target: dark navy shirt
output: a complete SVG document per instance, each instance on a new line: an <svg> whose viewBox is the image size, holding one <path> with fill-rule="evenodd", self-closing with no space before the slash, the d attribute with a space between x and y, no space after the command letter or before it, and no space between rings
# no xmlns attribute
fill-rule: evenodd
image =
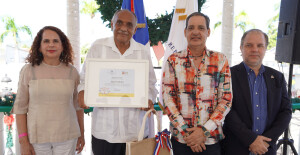
<svg viewBox="0 0 300 155"><path fill-rule="evenodd" d="M264 131L266 126L267 118L267 90L265 80L263 76L264 71L265 73L265 69L263 65L261 65L261 67L257 76L256 76L254 71L244 63L245 68L248 75L248 80L250 89L252 108L252 118L253 122L252 131L259 135L261 135Z"/></svg>

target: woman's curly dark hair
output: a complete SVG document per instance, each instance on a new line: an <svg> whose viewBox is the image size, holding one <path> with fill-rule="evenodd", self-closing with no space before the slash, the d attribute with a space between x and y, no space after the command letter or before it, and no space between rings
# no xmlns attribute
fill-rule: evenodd
<svg viewBox="0 0 300 155"><path fill-rule="evenodd" d="M66 35L58 28L57 28L53 26L46 26L40 30L35 38L31 47L29 55L26 59L26 61L32 64L32 66L36 65L40 65L42 61L44 58L42 54L39 50L41 46L42 36L44 31L46 30L50 30L56 32L59 36L62 43L63 49L63 50L60 56L59 60L67 65L70 63L71 64L73 64L73 50L70 42Z"/></svg>

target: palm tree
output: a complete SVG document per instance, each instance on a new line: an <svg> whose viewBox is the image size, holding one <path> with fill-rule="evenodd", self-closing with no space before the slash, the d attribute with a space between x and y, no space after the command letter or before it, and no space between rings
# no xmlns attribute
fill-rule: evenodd
<svg viewBox="0 0 300 155"><path fill-rule="evenodd" d="M20 40L19 36L19 32L21 31L25 32L32 37L32 35L31 31L29 27L25 25L20 27L16 25L14 18L6 16L8 17L2 17L2 22L4 22L5 26L5 30L2 34L1 32L0 40L0 44L3 43L5 37L9 36L7 35L12 35L13 37L14 42L15 46L16 57L15 61L18 62L19 62L19 53L18 55L19 43Z"/></svg>
<svg viewBox="0 0 300 155"><path fill-rule="evenodd" d="M246 32L247 26L250 26L254 28L256 26L251 22L250 21L250 20L246 12L245 11L241 11L236 17L235 15L234 22L235 22L234 25L235 28L239 28L244 32L242 33Z"/></svg>
<svg viewBox="0 0 300 155"><path fill-rule="evenodd" d="M15 47L15 62L18 63L19 63L19 43L20 39L19 36L19 32L23 31L24 32L25 32L32 37L32 35L31 31L29 27L24 25L25 26L20 26L20 27L16 25L14 18L6 16L8 17L2 17L2 21L5 25L5 30L0 36L0 46L3 42L5 37L12 35ZM16 137L15 141L16 147L15 145L16 150L16 154L20 154L19 145L17 137Z"/></svg>
<svg viewBox="0 0 300 155"><path fill-rule="evenodd" d="M96 19L94 18L96 13L98 12L99 7L100 7L95 0L85 0L81 2L82 6L82 7L80 11L81 14L86 14L90 16L90 21L89 19L90 25L89 23L90 27L89 29L91 36L92 39L95 34L95 23L93 22L99 22L99 19ZM87 52L89 49L90 45L87 43L80 48L81 58L81 65L84 62Z"/></svg>
<svg viewBox="0 0 300 155"><path fill-rule="evenodd" d="M246 12L245 11L241 11L239 14L234 17L234 23L228 23L233 21L229 21L227 17L225 17L226 20L224 20L224 14L227 15L232 13L229 13L229 12L223 14L223 21L226 22L224 26L222 26L222 31L224 30L224 32L222 32L222 50L227 57L229 64L231 64L232 50L232 45L233 33L235 29L239 28L243 33L250 27L255 28L255 26L250 20ZM221 23L223 22L219 21L218 22L214 24L214 30L215 30L220 26L223 24ZM230 9L222 9L227 11ZM233 30L231 29L234 28Z"/></svg>
<svg viewBox="0 0 300 155"><path fill-rule="evenodd" d="M239 28L242 32L243 30L243 34L246 31L249 26L253 28L255 28L255 27L254 23L251 22L248 15L245 11L241 11L239 14L234 17L234 28ZM221 23L223 22L219 21L218 22L214 24L214 30L220 26L223 24Z"/></svg>
<svg viewBox="0 0 300 155"><path fill-rule="evenodd" d="M73 63L74 61L74 65L80 72L80 25L79 6L79 0L68 0L67 3L67 35L71 43L74 53L74 58Z"/></svg>
<svg viewBox="0 0 300 155"><path fill-rule="evenodd" d="M221 51L225 54L228 60L229 65L231 65L232 50L233 34L233 20L234 4L234 0L224 0L223 3L223 9L222 22L223 22L222 27L221 47ZM219 24L220 26L221 24L221 23Z"/></svg>
<svg viewBox="0 0 300 155"><path fill-rule="evenodd" d="M84 6L83 7L80 11L80 13L88 14L92 17L90 18L94 18L95 14L98 10L98 7L99 9L100 5L98 5L96 1L92 0L94 1L89 2L86 0L84 1L83 2Z"/></svg>

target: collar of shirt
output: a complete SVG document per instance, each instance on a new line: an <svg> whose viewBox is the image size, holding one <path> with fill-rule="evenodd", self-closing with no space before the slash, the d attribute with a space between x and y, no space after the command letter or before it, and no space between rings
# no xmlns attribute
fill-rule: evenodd
<svg viewBox="0 0 300 155"><path fill-rule="evenodd" d="M122 56L127 56L133 54L133 51L136 50L140 50L140 48L138 48L137 43L132 37L130 40L130 45L129 47ZM121 56L121 54L115 43L114 38L115 37L110 37L109 39L102 43L104 46L108 46L113 48L111 49L115 52L119 53Z"/></svg>
<svg viewBox="0 0 300 155"><path fill-rule="evenodd" d="M210 53L209 50L207 50L206 46L202 54L202 56L207 55L209 57L210 57ZM193 57L191 52L189 48L187 46L187 53L190 59L191 58Z"/></svg>
<svg viewBox="0 0 300 155"><path fill-rule="evenodd" d="M249 74L247 75L251 75L251 73L252 69L243 62L244 65L247 73ZM259 70L259 74L257 75L260 75L265 72L265 68L264 65L261 65L260 69ZM254 72L253 71L253 73L254 73Z"/></svg>

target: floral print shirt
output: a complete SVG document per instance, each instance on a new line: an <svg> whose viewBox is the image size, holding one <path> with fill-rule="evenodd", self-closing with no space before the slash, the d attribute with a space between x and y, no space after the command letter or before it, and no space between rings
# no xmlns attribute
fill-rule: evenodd
<svg viewBox="0 0 300 155"><path fill-rule="evenodd" d="M205 144L214 144L224 138L221 124L230 110L232 102L231 76L227 58L221 53L215 52L208 50L204 50L200 65L196 68L191 52L187 49L171 55L168 59L165 65L162 80L162 93L165 110L170 120L170 129L173 137L179 142L184 143L183 136L187 132L186 128L199 127L206 129L210 134L206 139Z"/></svg>

